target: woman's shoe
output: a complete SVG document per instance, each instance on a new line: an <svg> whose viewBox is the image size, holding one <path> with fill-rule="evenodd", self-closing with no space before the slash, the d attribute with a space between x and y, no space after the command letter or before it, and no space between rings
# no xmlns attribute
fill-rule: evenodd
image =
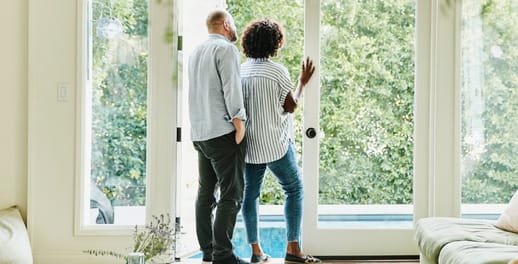
<svg viewBox="0 0 518 264"><path fill-rule="evenodd" d="M251 262L253 264L267 263L269 260L270 256L266 254L262 254L260 255L252 255L250 263Z"/></svg>
<svg viewBox="0 0 518 264"><path fill-rule="evenodd" d="M309 255L305 255L301 257L293 255L287 253L285 257L285 264L289 264L306 263L321 263L321 260L317 258L313 257Z"/></svg>

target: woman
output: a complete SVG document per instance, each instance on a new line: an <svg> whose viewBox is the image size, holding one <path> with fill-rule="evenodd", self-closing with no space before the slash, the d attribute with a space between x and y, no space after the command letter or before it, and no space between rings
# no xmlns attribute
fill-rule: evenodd
<svg viewBox="0 0 518 264"><path fill-rule="evenodd" d="M286 263L321 263L319 259L303 253L299 244L300 239L302 216L303 190L302 176L297 164L291 135L292 127L291 114L296 108L305 86L310 79L315 69L311 60L307 58L302 64L297 90L292 94L293 86L286 67L270 60L284 44L284 34L282 26L275 21L268 19L262 19L251 22L244 31L240 42L247 59L241 66L241 76L245 108L248 116L246 123L247 147L245 174L245 187L242 211L248 240L252 248L251 263L264 263L268 261L269 256L264 253L259 243L258 228L258 202L266 168L271 170L284 190L286 197L284 208L285 219L287 228L287 236Z"/></svg>

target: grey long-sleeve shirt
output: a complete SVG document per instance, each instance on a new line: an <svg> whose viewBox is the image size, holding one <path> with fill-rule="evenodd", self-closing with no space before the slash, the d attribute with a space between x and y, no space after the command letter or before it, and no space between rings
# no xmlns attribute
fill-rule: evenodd
<svg viewBox="0 0 518 264"><path fill-rule="evenodd" d="M188 73L189 81L189 110L191 126L191 137L192 141L203 141L218 137L229 133L235 130L231 120L237 118L242 120L246 120L246 115L244 107L241 85L240 74L240 62L239 53L236 47L222 35L216 34L209 34L208 39L194 50L189 57Z"/></svg>

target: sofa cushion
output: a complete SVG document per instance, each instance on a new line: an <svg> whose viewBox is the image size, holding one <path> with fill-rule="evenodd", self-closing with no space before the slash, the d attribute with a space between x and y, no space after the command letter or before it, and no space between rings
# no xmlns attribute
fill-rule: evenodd
<svg viewBox="0 0 518 264"><path fill-rule="evenodd" d="M496 223L497 227L507 231L518 233L518 191L515 192L515 193L508 204L507 208L503 211Z"/></svg>
<svg viewBox="0 0 518 264"><path fill-rule="evenodd" d="M439 254L444 246L452 242L459 241L467 241L480 242L495 243L518 246L518 234L505 231L495 227L495 221L487 220L441 217L431 217L418 220L416 224L416 237L421 254L428 259L433 260L437 263Z"/></svg>
<svg viewBox="0 0 518 264"><path fill-rule="evenodd" d="M33 262L32 254L27 231L23 220L17 207L12 207L0 210L0 263L5 264L32 264Z"/></svg>
<svg viewBox="0 0 518 264"><path fill-rule="evenodd" d="M507 245L495 243L490 243L466 241L455 241L457 242L452 242L444 246L440 253L439 259L438 263L472 264L490 264L501 263L503 264L508 263L518 255L518 246Z"/></svg>

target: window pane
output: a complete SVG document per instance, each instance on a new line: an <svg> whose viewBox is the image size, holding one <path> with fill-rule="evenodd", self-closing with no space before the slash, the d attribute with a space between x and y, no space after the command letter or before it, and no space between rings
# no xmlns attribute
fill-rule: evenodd
<svg viewBox="0 0 518 264"><path fill-rule="evenodd" d="M139 224L144 222L146 199L146 130L148 46L148 4L146 0L121 1L113 0L93 0L91 4L91 22L90 39L92 47L91 56L91 132L91 190L90 195L91 219L94 223Z"/></svg>
<svg viewBox="0 0 518 264"><path fill-rule="evenodd" d="M487 204L483 206L476 206L476 212L487 213L500 213L500 207L489 206L493 204L506 204L518 187L518 138L516 134L518 127L515 121L518 117L518 102L517 98L518 84L517 72L518 66L518 50L516 46L518 39L518 26L514 20L518 13L518 1L504 0L495 1L489 0L476 0L472 1L463 1L462 9L461 54L461 156L462 193L463 213L470 213L468 204Z"/></svg>
<svg viewBox="0 0 518 264"><path fill-rule="evenodd" d="M324 228L408 228L412 225L413 183L414 75L415 1L410 0L390 1L351 1L330 0L321 2L322 21L321 28L321 70L320 127L322 135L319 152L319 187L318 226Z"/></svg>
<svg viewBox="0 0 518 264"><path fill-rule="evenodd" d="M405 205L412 204L413 165L414 53L415 3L410 0L388 1L347 1L330 0L321 2L322 15L321 38L321 92L320 125L323 136L320 142L320 156L319 205ZM330 211L351 210L338 207Z"/></svg>

